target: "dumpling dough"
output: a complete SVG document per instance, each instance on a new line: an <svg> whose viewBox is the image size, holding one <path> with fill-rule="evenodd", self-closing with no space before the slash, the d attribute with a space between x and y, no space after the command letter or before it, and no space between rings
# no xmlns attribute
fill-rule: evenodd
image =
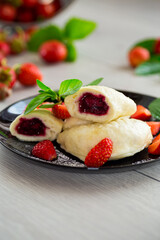
<svg viewBox="0 0 160 240"><path fill-rule="evenodd" d="M23 141L41 141L47 139L52 141L56 139L58 134L61 132L63 125L63 121L54 117L52 113L50 111L46 110L35 110L30 113L26 115L23 115L23 114L19 116L14 120L10 126L10 131L12 135ZM38 130L39 129L34 130L35 124L37 123L33 124L33 131L35 131L37 136L33 135L29 135L23 134L18 133L16 128L19 123L20 123L22 119L26 119L32 121L33 123L33 119L37 119L41 121L45 126L46 127L44 133L45 134L37 134ZM30 130L32 128L32 124L30 124L29 126ZM27 133L27 126L25 130ZM24 125L23 128L25 127Z"/></svg>
<svg viewBox="0 0 160 240"><path fill-rule="evenodd" d="M90 124L93 122L82 119L80 119L72 117L69 118L65 119L63 126L63 130L74 127L74 126L78 126L83 125Z"/></svg>
<svg viewBox="0 0 160 240"><path fill-rule="evenodd" d="M135 153L139 152L145 148L150 144L152 140L152 136L150 128L145 122L138 120L134 119L130 119L126 117L123 117L109 123L104 123L102 124L98 123L86 125L76 126L72 128L66 130L58 135L57 141L61 146L64 150L74 155L83 161L91 149L103 139L106 138L110 138L113 142L113 151L110 160L115 160L134 155Z"/></svg>
<svg viewBox="0 0 160 240"><path fill-rule="evenodd" d="M111 88L110 88L103 86L88 86L86 87L82 87L79 91L72 95L66 97L65 100L65 104L71 116L76 118L88 120L94 122L109 122L113 120L117 119L120 117L126 116L130 116L134 113L136 112L136 105L134 101L128 97L127 97L123 94ZM79 111L80 100L82 96L87 93L88 93L94 96L100 96L104 97L104 102L109 106L108 110L105 114L99 115L88 113ZM93 103L88 108L92 107ZM102 109L103 111L103 106Z"/></svg>

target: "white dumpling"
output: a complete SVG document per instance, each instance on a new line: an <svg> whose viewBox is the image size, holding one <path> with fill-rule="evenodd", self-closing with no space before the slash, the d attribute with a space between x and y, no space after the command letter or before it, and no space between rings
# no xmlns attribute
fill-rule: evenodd
<svg viewBox="0 0 160 240"><path fill-rule="evenodd" d="M79 91L72 95L66 97L65 100L65 104L71 116L77 118L87 120L94 122L109 122L124 116L130 116L134 113L136 112L136 105L134 101L128 97L127 97L123 94L111 88L110 88L103 86L89 86L85 87L82 87Z"/></svg>
<svg viewBox="0 0 160 240"><path fill-rule="evenodd" d="M85 119L80 119L72 117L65 119L63 126L63 130L68 129L66 128L71 128L75 126L84 125L92 123L91 121L83 120Z"/></svg>
<svg viewBox="0 0 160 240"><path fill-rule="evenodd" d="M58 134L61 132L63 125L63 121L59 119L56 118L50 111L46 110L35 110L30 113L26 115L23 115L23 114L19 116L11 123L10 127L10 131L12 135L23 141L41 141L47 139L52 141L56 139Z"/></svg>
<svg viewBox="0 0 160 240"><path fill-rule="evenodd" d="M148 146L152 141L152 136L150 128L145 122L138 120L134 119L130 119L126 117L123 117L109 123L97 123L86 125L76 126L72 128L66 130L58 135L57 141L61 146L64 150L74 155L83 161L91 149L100 142L103 138L110 138L113 143L113 151L110 160L115 160L134 155L135 153L139 152Z"/></svg>

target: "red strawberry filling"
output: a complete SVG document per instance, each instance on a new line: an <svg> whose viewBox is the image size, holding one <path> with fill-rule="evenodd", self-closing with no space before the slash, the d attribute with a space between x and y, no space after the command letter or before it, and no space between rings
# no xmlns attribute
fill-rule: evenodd
<svg viewBox="0 0 160 240"><path fill-rule="evenodd" d="M29 119L25 118L20 118L20 122L19 123L16 127L16 131L20 134L26 135L29 136L45 136L46 131L46 127L42 121L40 119L36 118Z"/></svg>
<svg viewBox="0 0 160 240"><path fill-rule="evenodd" d="M103 115L107 114L109 107L105 101L105 97L103 95L99 94L100 95L95 95L91 93L87 92L88 93L85 93L80 97L78 101L79 101L79 112L82 113L87 113L100 116Z"/></svg>

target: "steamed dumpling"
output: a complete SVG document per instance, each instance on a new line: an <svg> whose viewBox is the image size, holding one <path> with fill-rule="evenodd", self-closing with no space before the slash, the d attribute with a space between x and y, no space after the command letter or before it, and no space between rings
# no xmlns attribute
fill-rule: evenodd
<svg viewBox="0 0 160 240"><path fill-rule="evenodd" d="M93 122L82 119L80 119L72 117L69 118L65 119L63 126L63 130L74 127L74 126L78 126L83 125L90 124Z"/></svg>
<svg viewBox="0 0 160 240"><path fill-rule="evenodd" d="M152 140L152 136L150 128L145 122L138 120L134 119L130 119L126 117L123 117L109 123L95 123L87 125L76 126L72 128L66 130L58 135L57 141L61 146L64 150L74 155L80 159L84 161L86 157L90 150L104 138L110 138L113 143L113 151L110 160L114 160L134 155L135 153L139 152L145 148L150 144Z"/></svg>
<svg viewBox="0 0 160 240"><path fill-rule="evenodd" d="M25 141L41 141L47 139L52 141L56 139L58 134L62 131L63 121L54 117L52 113L50 111L46 110L35 110L30 113L26 115L23 115L23 114L19 116L14 120L10 126L10 131L12 135L17 137L19 139Z"/></svg>
<svg viewBox="0 0 160 240"><path fill-rule="evenodd" d="M72 95L66 97L65 100L65 104L71 116L77 118L87 120L94 122L109 122L124 116L130 116L134 113L136 112L136 105L134 101L128 97L127 97L123 94L111 88L110 88L103 86L89 86L85 87L82 87L79 91Z"/></svg>

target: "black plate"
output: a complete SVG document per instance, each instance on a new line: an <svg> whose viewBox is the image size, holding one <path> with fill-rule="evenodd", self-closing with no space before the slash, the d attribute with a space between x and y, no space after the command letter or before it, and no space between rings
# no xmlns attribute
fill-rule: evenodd
<svg viewBox="0 0 160 240"><path fill-rule="evenodd" d="M84 163L74 156L68 153L61 149L59 145L55 141L53 142L57 152L58 159L51 162L40 159L32 156L31 151L35 143L29 142L24 142L20 141L11 135L9 131L9 125L18 115L22 113L26 106L33 97L29 97L31 98L24 99L14 103L0 112L0 140L1 144L10 150L22 156L33 160L38 161L52 165L62 167L67 167L81 170L85 171L86 170L114 170L119 169L124 170L128 170L128 167L133 168L140 166L144 164L154 162L160 160L159 156L149 155L147 149L140 152L131 157L129 157L114 161L109 161L98 169L88 168L84 165ZM150 104L149 103L156 98L149 96L131 92L121 91L127 96L131 98L138 104L140 104L146 107ZM1 130L4 134L6 135L2 135Z"/></svg>

